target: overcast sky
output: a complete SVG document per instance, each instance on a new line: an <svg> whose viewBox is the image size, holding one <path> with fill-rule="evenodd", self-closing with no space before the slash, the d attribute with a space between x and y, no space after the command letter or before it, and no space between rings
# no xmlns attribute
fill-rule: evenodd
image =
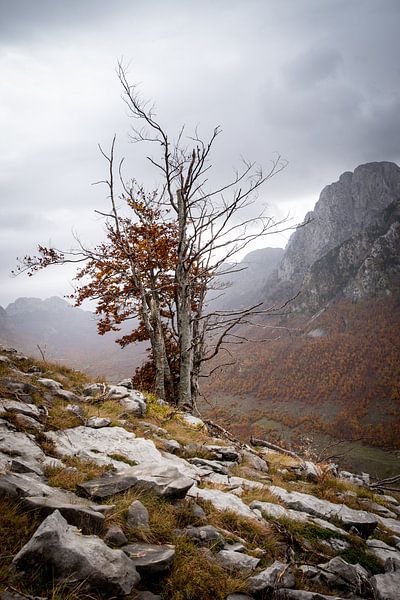
<svg viewBox="0 0 400 600"><path fill-rule="evenodd" d="M227 176L243 155L267 166L277 151L289 161L289 167L266 186L259 201L268 203L271 213L280 218L289 212L297 222L314 206L322 187L363 162L385 160L400 161L400 0L180 0L0 0L0 304L5 306L19 296L62 295L71 291L72 272L57 267L31 278L9 278L18 256L33 253L38 242L70 248L74 229L88 243L102 239L102 226L93 210L106 208L105 189L91 184L107 175L97 144L109 145L113 134L117 133L120 153L127 156L128 174L153 189L156 179L139 150L126 142L129 123L115 72L116 61L122 57L129 63L129 79L140 83L143 96L155 99L159 120L173 133L184 122L188 128L198 125L205 136L218 123L224 130L215 147L214 177ZM283 246L286 240L283 236L264 241L264 245Z"/></svg>

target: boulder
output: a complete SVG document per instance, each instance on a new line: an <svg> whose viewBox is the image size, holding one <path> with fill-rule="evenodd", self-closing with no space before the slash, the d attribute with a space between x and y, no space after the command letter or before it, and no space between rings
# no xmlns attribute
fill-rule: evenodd
<svg viewBox="0 0 400 600"><path fill-rule="evenodd" d="M210 525L206 525L198 527L189 526L180 532L198 544L202 546L209 546L209 545L222 547L225 543L224 538L220 532L214 526Z"/></svg>
<svg viewBox="0 0 400 600"><path fill-rule="evenodd" d="M285 564L278 561L275 561L271 566L256 575L249 578L247 582L250 593L262 593L272 589L285 588L293 588L295 585L295 579L292 568L289 564Z"/></svg>
<svg viewBox="0 0 400 600"><path fill-rule="evenodd" d="M127 431L121 427L108 427L98 430L88 427L81 426L59 431L50 431L45 434L55 445L57 452L62 456L77 456L101 464L112 464L120 472L130 468L128 464L118 459L118 453L136 464L146 464L152 468L157 466L162 467L174 467L183 475L190 477L195 481L198 477L198 469L183 459L170 454L160 452L156 447L153 441L142 438L137 438L134 433Z"/></svg>
<svg viewBox="0 0 400 600"><path fill-rule="evenodd" d="M197 486L193 486L188 495L198 499L208 501L213 505L216 510L223 511L231 511L241 516L253 519L258 519L254 512L238 497L230 493L215 489L198 488Z"/></svg>
<svg viewBox="0 0 400 600"><path fill-rule="evenodd" d="M218 473L214 472L204 477L203 476L203 481L219 486L224 486L230 489L241 487L248 490L261 490L265 488L264 484L256 481L250 480L235 476L225 475Z"/></svg>
<svg viewBox="0 0 400 600"><path fill-rule="evenodd" d="M228 461L239 463L241 459L240 455L236 448L232 446L207 445L202 447L207 451L214 455L217 460Z"/></svg>
<svg viewBox="0 0 400 600"><path fill-rule="evenodd" d="M365 511L352 509L343 504L336 504L326 500L323 500L311 495L298 492L289 492L282 488L275 486L270 486L270 491L286 504L289 508L322 518L327 519L335 518L342 522L345 529L351 529L355 528L361 535L368 537L374 530L378 524L378 520L382 518Z"/></svg>
<svg viewBox="0 0 400 600"><path fill-rule="evenodd" d="M2 420L0 421L0 456L4 457L4 460L18 461L29 468L28 469L38 474L43 474L43 462L46 457L42 450L31 435L23 432L19 432Z"/></svg>
<svg viewBox="0 0 400 600"><path fill-rule="evenodd" d="M353 593L358 593L362 595L369 591L369 574L360 564L349 564L340 557L335 557L326 563L318 565L319 571L317 578L319 582L326 583L329 587L347 590Z"/></svg>
<svg viewBox="0 0 400 600"><path fill-rule="evenodd" d="M143 543L135 543L123 547L122 549L131 560L141 575L146 576L161 574L168 570L172 564L175 557L175 546L171 545L159 545Z"/></svg>
<svg viewBox="0 0 400 600"><path fill-rule="evenodd" d="M134 500L128 508L127 519L127 525L132 528L147 529L149 528L149 514L147 508L138 500Z"/></svg>
<svg viewBox="0 0 400 600"><path fill-rule="evenodd" d="M129 542L123 531L118 525L113 524L108 528L104 538L105 543L112 546L119 547L126 545Z"/></svg>
<svg viewBox="0 0 400 600"><path fill-rule="evenodd" d="M253 468L260 471L267 473L269 470L267 462L256 454L248 450L242 450L241 455L243 460L245 460L248 465Z"/></svg>
<svg viewBox="0 0 400 600"><path fill-rule="evenodd" d="M268 518L277 519L284 518L299 522L314 524L322 528L337 534L346 535L345 531L325 520L315 517L303 512L285 508L283 506L272 503L259 501L255 500L249 505L252 510L260 510L263 516L268 519Z"/></svg>
<svg viewBox="0 0 400 600"><path fill-rule="evenodd" d="M245 575L248 575L257 568L260 559L238 552L230 550L222 550L216 554L216 559L217 563L227 570Z"/></svg>
<svg viewBox="0 0 400 600"><path fill-rule="evenodd" d="M111 424L111 420L112 419L93 416L86 421L86 426L91 428L98 429L102 428L107 427Z"/></svg>
<svg viewBox="0 0 400 600"><path fill-rule="evenodd" d="M383 564L389 559L394 559L400 563L400 552L395 548L391 546L380 540L374 539L367 540L368 552L376 558Z"/></svg>
<svg viewBox="0 0 400 600"><path fill-rule="evenodd" d="M174 467L160 465L149 463L144 464L126 469L122 472L114 474L109 472L102 477L88 481L82 484L78 485L78 489L85 495L94 498L106 498L120 492L125 491L131 488L138 488L144 490L149 490L162 497L179 498L185 497L187 492L193 485L193 480L180 474L180 472Z"/></svg>
<svg viewBox="0 0 400 600"><path fill-rule="evenodd" d="M227 468L217 461L204 459L197 457L187 459L189 460L187 461L200 467L207 467L216 473L222 474L227 476L229 472Z"/></svg>
<svg viewBox="0 0 400 600"><path fill-rule="evenodd" d="M86 534L91 533L97 533L102 531L104 523L104 515L87 506L80 504L74 504L66 502L62 502L53 497L36 496L38 497L28 497L23 500L23 509L31 511L37 511L42 515L46 516L58 510L68 523L76 526Z"/></svg>
<svg viewBox="0 0 400 600"><path fill-rule="evenodd" d="M373 576L370 580L371 585L374 593L374 600L399 600L400 580L400 571L395 571L397 572L392 572Z"/></svg>
<svg viewBox="0 0 400 600"><path fill-rule="evenodd" d="M192 415L188 413L180 413L178 418L186 424L197 429L201 429L205 428L205 425L203 421L199 418Z"/></svg>
<svg viewBox="0 0 400 600"><path fill-rule="evenodd" d="M28 543L22 548L14 558L12 563L15 570L19 575L32 572L40 567L51 573L56 582L66 582L72 586L80 583L81 592L99 592L106 594L119 596L129 594L140 579L133 562L121 550L111 549L98 537L81 535L76 527L69 525L57 510L44 520Z"/></svg>
<svg viewBox="0 0 400 600"><path fill-rule="evenodd" d="M22 402L6 399L0 399L0 416L7 412L12 413L16 413L20 414L25 415L33 419L39 420L41 416L45 415L46 411L33 404Z"/></svg>

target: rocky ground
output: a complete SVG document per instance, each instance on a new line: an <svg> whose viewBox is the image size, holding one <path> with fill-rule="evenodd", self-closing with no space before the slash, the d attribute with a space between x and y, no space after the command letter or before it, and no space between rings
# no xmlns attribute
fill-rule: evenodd
<svg viewBox="0 0 400 600"><path fill-rule="evenodd" d="M252 447L228 438L217 428L132 389L129 379L116 386L91 382L77 372L46 363L38 363L4 347L0 353L0 600L32 599L125 598L148 600L242 600L270 598L293 600L354 599L395 600L400 598L400 498L372 490L368 476L338 472L335 465L314 463L261 447Z"/></svg>

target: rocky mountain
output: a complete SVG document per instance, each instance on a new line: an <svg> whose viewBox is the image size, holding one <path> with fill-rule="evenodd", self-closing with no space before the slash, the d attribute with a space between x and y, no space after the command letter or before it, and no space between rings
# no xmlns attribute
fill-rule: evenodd
<svg viewBox="0 0 400 600"><path fill-rule="evenodd" d="M303 226L293 233L287 245L282 259L276 271L266 279L262 296L269 298L289 299L302 289L304 293L302 308L315 309L320 301L329 301L341 292L359 297L370 294L385 293L389 290L391 276L398 272L396 265L389 264L399 249L398 240L398 211L395 204L400 198L400 169L396 164L388 162L375 162L358 166L354 172L345 172L333 183L323 189L313 211L306 215ZM324 293L319 298L317 288L325 289Z"/></svg>
<svg viewBox="0 0 400 600"><path fill-rule="evenodd" d="M122 350L114 341L119 337L119 333L111 333L104 336L98 336L95 316L92 312L73 307L63 299L55 297L44 300L33 298L19 298L5 308L0 307L0 342L12 345L26 353L40 357L39 346L47 358L54 361L67 362L73 366L82 368L89 373L98 374L103 373L108 376L117 378L130 375L143 359L145 347L142 343Z"/></svg>
<svg viewBox="0 0 400 600"><path fill-rule="evenodd" d="M210 306L214 309L233 309L246 307L258 301L265 281L277 268L283 256L284 252L282 248L270 248L268 247L250 252L238 264L225 264L220 268L221 273L216 279L216 289L210 293Z"/></svg>
<svg viewBox="0 0 400 600"><path fill-rule="evenodd" d="M262 439L237 439L213 422L207 422L132 389L129 379L115 385L91 382L83 375L66 367L36 362L8 348L0 348L0 600L100 600L105 598L147 600L397 600L400 583L400 494L393 490L400 477L374 482L366 472L359 475L341 470L329 460L313 460Z"/></svg>

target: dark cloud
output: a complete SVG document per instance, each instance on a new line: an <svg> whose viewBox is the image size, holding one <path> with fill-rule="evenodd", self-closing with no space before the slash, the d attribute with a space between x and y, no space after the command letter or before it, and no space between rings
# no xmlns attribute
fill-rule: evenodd
<svg viewBox="0 0 400 600"><path fill-rule="evenodd" d="M42 274L38 280L9 280L6 274L13 267L15 256L33 252L36 242L51 240L59 246L69 246L73 240L71 231L76 228L88 243L96 243L102 236L101 224L92 211L107 204L104 189L90 185L105 176L105 167L96 144L108 145L114 132L118 134L118 152L127 156L126 173L152 188L158 183L145 158L149 151L128 145L126 133L129 125L115 73L116 60L123 55L130 63L130 78L142 84L143 95L157 100L159 119L173 133L185 122L189 133L198 123L204 136L218 123L224 130L215 147L215 167L210 175L220 182L230 176L241 155L267 165L277 150L290 161L289 167L267 185L260 198L279 217L290 211L297 221L313 206L321 189L344 171L370 160L399 160L400 55L400 3L396 0L282 0L278 3L268 0L204 2L118 0L111 2L100 0L0 0L0 75L3 87L0 102L0 246L4 281L0 303L11 300L19 294L33 295L39 289L42 296L60 293L63 276ZM284 237L273 239L275 245L285 244Z"/></svg>

